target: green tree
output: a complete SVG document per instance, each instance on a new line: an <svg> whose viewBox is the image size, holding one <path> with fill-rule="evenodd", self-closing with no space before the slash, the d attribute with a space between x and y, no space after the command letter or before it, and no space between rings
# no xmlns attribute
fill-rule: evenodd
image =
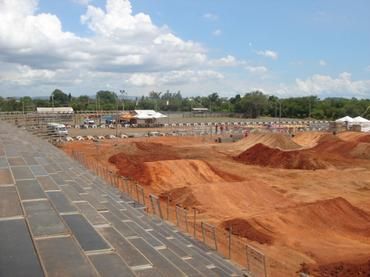
<svg viewBox="0 0 370 277"><path fill-rule="evenodd" d="M51 105L53 105L57 107L60 106L67 106L69 102L69 100L68 95L59 89L56 89L51 93L50 100Z"/></svg>

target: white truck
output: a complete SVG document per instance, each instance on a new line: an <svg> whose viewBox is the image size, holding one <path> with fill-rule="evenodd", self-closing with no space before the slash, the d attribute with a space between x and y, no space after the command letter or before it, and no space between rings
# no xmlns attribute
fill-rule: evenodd
<svg viewBox="0 0 370 277"><path fill-rule="evenodd" d="M55 136L64 137L68 135L68 131L65 125L64 124L56 123L48 123L47 125L47 129L48 135L53 136Z"/></svg>

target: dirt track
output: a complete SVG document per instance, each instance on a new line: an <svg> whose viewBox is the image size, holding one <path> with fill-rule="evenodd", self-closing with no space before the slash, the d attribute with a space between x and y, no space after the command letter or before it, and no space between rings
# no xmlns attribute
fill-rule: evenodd
<svg viewBox="0 0 370 277"><path fill-rule="evenodd" d="M283 135L255 133L238 142L231 144L204 143L200 138L161 137L148 139L116 140L101 142L98 147L94 142L76 142L65 145L65 152L77 149L96 159L101 163L114 169L123 175L133 177L145 186L146 190L160 195L171 194L175 201L186 207L196 207L202 211L202 217L213 223L226 228L232 224L234 233L244 236L270 256L285 263L285 268L274 268L274 276L294 276L302 263L307 264L310 271L318 276L337 270L337 276L368 276L356 274L361 271L370 273L368 266L370 255L370 136L357 133L345 133L334 136L330 134L314 133L302 133L291 139Z"/></svg>

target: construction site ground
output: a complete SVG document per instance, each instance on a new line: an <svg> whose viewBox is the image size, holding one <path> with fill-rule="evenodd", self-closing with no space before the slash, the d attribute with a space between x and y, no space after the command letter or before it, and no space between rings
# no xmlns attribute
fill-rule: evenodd
<svg viewBox="0 0 370 277"><path fill-rule="evenodd" d="M367 276L370 272L370 135L349 132L333 135L329 133L309 132L298 133L292 138L284 134L255 132L238 142L230 143L215 143L200 137L158 137L108 140L99 142L87 141L67 143L62 147L67 153L78 151L119 173L120 175L130 177L142 184L146 192L158 195L171 195L173 202L188 208L198 208L202 219L219 227L226 228L232 226L233 233L244 237L253 245L259 248L271 259L280 261L280 265L270 269L274 276L295 276L300 269L309 271L313 276Z"/></svg>

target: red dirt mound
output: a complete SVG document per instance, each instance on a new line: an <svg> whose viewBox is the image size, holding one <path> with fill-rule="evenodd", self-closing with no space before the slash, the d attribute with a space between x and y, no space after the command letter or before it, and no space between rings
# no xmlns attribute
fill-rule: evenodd
<svg viewBox="0 0 370 277"><path fill-rule="evenodd" d="M144 162L149 162L169 160L174 160L179 158L176 153L172 150L171 146L161 145L163 144L155 143L135 142L131 144L133 152L119 153L110 157L108 161L116 166L120 175L125 176L131 177L144 184L147 184L148 181L146 177L142 174L146 167L145 168Z"/></svg>
<svg viewBox="0 0 370 277"><path fill-rule="evenodd" d="M342 262L316 266L307 266L307 270L310 276L325 277L333 277L331 276L340 277L346 277L351 276L366 277L370 276L370 258L367 262L361 263L344 263Z"/></svg>
<svg viewBox="0 0 370 277"><path fill-rule="evenodd" d="M314 157L310 152L306 151L283 151L278 149L274 149L259 143L237 156L235 159L244 163L268 167L290 169L303 169L307 170L322 169L327 168L327 164L323 161Z"/></svg>
<svg viewBox="0 0 370 277"><path fill-rule="evenodd" d="M143 168L142 175L146 175L148 183L161 186L166 188L182 185L196 185L204 183L209 183L231 181L229 182L237 181L241 181L241 178L219 170L217 170L204 161L200 160L186 159L181 160L170 160L144 163Z"/></svg>
<svg viewBox="0 0 370 277"><path fill-rule="evenodd" d="M342 197L337 198L322 200L304 204L299 204L288 208L276 209L278 211L256 216L252 218L248 218L248 222L259 231L273 238L273 244L278 243L305 254L316 261L318 265L324 265L336 262L350 263L353 261L362 261L369 258L370 248L370 215L364 211L354 206Z"/></svg>
<svg viewBox="0 0 370 277"><path fill-rule="evenodd" d="M227 220L221 223L222 228L223 228L228 231L230 230L230 225L232 229L232 234L246 238L250 240L255 241L261 244L266 244L270 245L273 241L273 237L269 235L263 227L264 226L256 226L256 227L253 225L247 220L239 218L235 218L233 219Z"/></svg>
<svg viewBox="0 0 370 277"><path fill-rule="evenodd" d="M163 192L158 197L166 201L169 196L170 203L174 204L181 204L182 207L187 208L196 206L200 204L196 198L195 197L192 191L189 187L180 187L182 188L177 188Z"/></svg>
<svg viewBox="0 0 370 277"><path fill-rule="evenodd" d="M370 134L366 133L358 132L343 132L336 135L341 139L345 141L353 141L366 143L370 143Z"/></svg>
<svg viewBox="0 0 370 277"><path fill-rule="evenodd" d="M270 133L256 132L250 134L245 138L233 144L233 148L240 150L238 151L243 151L254 146L255 145L260 143L272 148L277 148L285 150L289 150L300 149L301 146L294 142L288 135L276 133Z"/></svg>
<svg viewBox="0 0 370 277"><path fill-rule="evenodd" d="M348 136L345 138L349 139L345 141L338 137L333 135L328 135L324 136L320 139L315 147L310 149L323 156L328 155L326 156L332 155L339 156L344 158L348 158L369 159L370 157L370 144L363 142L368 140L368 136L363 134L357 135Z"/></svg>
<svg viewBox="0 0 370 277"><path fill-rule="evenodd" d="M354 206L342 197L332 198L333 199L322 200L289 208L289 211L282 212L287 215L291 214L297 216L303 220L309 219L309 224L311 228L315 226L319 228L328 227L336 230L336 231L356 233L357 235L370 236L370 215L364 211ZM296 220L297 224L300 220Z"/></svg>
<svg viewBox="0 0 370 277"><path fill-rule="evenodd" d="M296 144L309 148L316 146L319 140L324 136L328 135L328 133L320 132L300 132L296 134L295 135L292 139Z"/></svg>

